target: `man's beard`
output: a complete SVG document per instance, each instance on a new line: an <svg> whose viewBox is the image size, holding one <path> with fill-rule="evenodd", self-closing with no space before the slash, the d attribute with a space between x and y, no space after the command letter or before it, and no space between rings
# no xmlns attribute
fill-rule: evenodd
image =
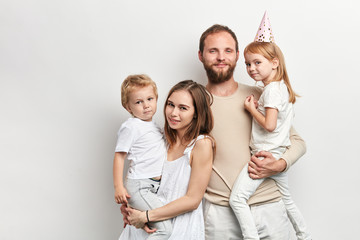
<svg viewBox="0 0 360 240"><path fill-rule="evenodd" d="M209 82L216 84L218 83L222 83L228 81L233 75L236 65L236 63L233 64L235 65L228 64L229 68L225 72L221 71L222 72L217 72L212 69L212 65L207 64L204 62L203 64L207 74Z"/></svg>

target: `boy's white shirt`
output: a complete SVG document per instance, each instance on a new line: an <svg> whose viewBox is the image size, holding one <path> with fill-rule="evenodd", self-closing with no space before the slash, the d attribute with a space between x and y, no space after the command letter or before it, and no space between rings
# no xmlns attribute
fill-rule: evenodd
<svg viewBox="0 0 360 240"><path fill-rule="evenodd" d="M161 175L164 162L166 158L166 147L163 134L160 127L158 126L152 121L147 122L139 119L131 117L122 124L118 132L118 138L115 150L115 152L126 152L129 163L129 167L127 173L127 178L132 179L140 179L156 177Z"/></svg>

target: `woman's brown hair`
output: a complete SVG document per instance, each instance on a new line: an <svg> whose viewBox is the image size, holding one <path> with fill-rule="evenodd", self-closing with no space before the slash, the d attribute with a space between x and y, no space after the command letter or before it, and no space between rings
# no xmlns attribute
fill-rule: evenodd
<svg viewBox="0 0 360 240"><path fill-rule="evenodd" d="M211 105L213 100L211 93L207 92L204 86L195 82L191 80L185 80L178 83L170 90L165 102L164 111L164 115L166 116L165 112L169 97L176 91L184 90L188 92L192 96L194 108L195 108L194 117L184 134L183 139L181 139L182 143L189 143L200 135L205 135L209 136L213 139L210 134L213 128L214 123L211 109ZM167 142L170 147L176 142L177 134L176 130L171 129L167 121L165 121L165 125L164 129L165 135Z"/></svg>

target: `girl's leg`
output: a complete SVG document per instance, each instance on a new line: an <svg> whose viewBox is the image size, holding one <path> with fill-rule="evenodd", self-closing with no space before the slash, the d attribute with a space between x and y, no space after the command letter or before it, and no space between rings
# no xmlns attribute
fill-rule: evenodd
<svg viewBox="0 0 360 240"><path fill-rule="evenodd" d="M270 178L274 179L280 191L283 196L282 199L285 205L289 219L295 229L298 240L307 240L311 239L310 233L309 232L306 226L305 221L302 215L292 199L290 193L288 185L288 178L286 174L287 173L281 173L270 177Z"/></svg>
<svg viewBox="0 0 360 240"><path fill-rule="evenodd" d="M259 239L258 232L249 206L247 203L247 201L250 197L256 190L263 181L264 179L254 180L249 177L248 170L248 163L243 169L236 180L231 193L229 201L230 205L234 212L238 220L243 234L244 240L250 240Z"/></svg>

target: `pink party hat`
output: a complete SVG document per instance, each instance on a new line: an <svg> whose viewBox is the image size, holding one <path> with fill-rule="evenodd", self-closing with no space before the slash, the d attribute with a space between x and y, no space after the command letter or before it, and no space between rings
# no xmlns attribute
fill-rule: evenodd
<svg viewBox="0 0 360 240"><path fill-rule="evenodd" d="M275 42L270 23L266 10L260 24L258 31L254 40L256 42Z"/></svg>

